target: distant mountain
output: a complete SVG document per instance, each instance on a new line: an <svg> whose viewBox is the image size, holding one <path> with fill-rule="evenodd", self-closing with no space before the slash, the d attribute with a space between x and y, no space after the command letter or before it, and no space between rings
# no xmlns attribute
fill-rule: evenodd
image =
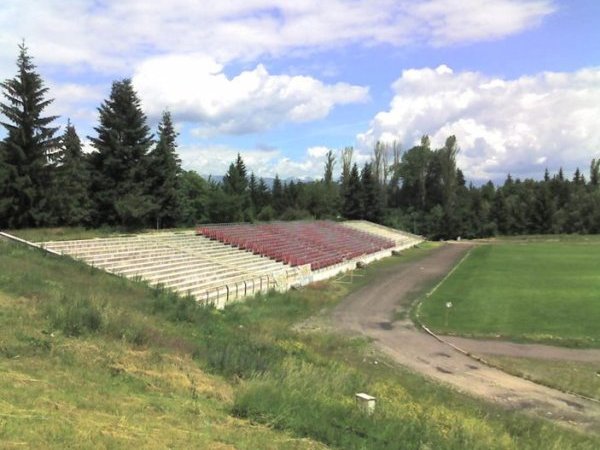
<svg viewBox="0 0 600 450"><path fill-rule="evenodd" d="M282 180L282 182L286 184L292 181L295 183L300 182L309 182L316 181L312 178L308 177L303 178L295 177L290 177ZM207 180L209 179L218 183L222 183L224 176L220 175L203 175L201 176ZM274 178L268 177L264 177L265 184L270 188L273 186ZM258 180L259 176L257 179Z"/></svg>

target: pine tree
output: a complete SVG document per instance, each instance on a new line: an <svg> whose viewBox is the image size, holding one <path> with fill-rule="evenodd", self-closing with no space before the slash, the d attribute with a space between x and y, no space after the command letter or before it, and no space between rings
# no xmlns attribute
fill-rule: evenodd
<svg viewBox="0 0 600 450"><path fill-rule="evenodd" d="M259 202L260 204L258 188L258 185L255 174L252 172L250 176L248 186L250 201L252 208L256 211L260 210Z"/></svg>
<svg viewBox="0 0 600 450"><path fill-rule="evenodd" d="M179 178L182 172L181 167L181 162L177 154L176 132L169 112L165 111L158 126L158 142L149 155L150 167L149 176L152 181L151 192L154 202L154 215L157 228L172 227L176 225L181 216L181 207L179 199Z"/></svg>
<svg viewBox="0 0 600 450"><path fill-rule="evenodd" d="M44 109L54 101L46 98L48 90L36 69L24 43L19 46L17 62L18 71L16 76L1 83L5 102L0 103L0 111L7 120L0 123L7 130L7 135L2 144L0 176L5 178L0 187L0 226L17 227L28 227L51 223L51 212L47 196L50 186L52 173L49 162L53 153L58 145L58 138L54 137L59 127L50 126L57 116L42 116Z"/></svg>
<svg viewBox="0 0 600 450"><path fill-rule="evenodd" d="M348 219L361 219L363 210L362 205L362 191L358 168L356 163L354 163L348 177L347 185L344 192L343 215Z"/></svg>
<svg viewBox="0 0 600 450"><path fill-rule="evenodd" d="M276 174L273 184L272 189L272 204L273 208L277 214L282 214L286 208L283 185L278 175Z"/></svg>
<svg viewBox="0 0 600 450"><path fill-rule="evenodd" d="M7 209L10 203L10 199L8 197L8 192L6 192L4 187L8 185L9 168L5 160L5 147L3 142L0 142L0 228L7 226L8 218Z"/></svg>
<svg viewBox="0 0 600 450"><path fill-rule="evenodd" d="M374 222L380 222L383 214L383 199L381 193L380 185L373 172L371 163L365 163L361 172L361 176L362 212L361 216L365 219Z"/></svg>
<svg viewBox="0 0 600 450"><path fill-rule="evenodd" d="M110 97L99 107L100 125L96 127L97 137L90 137L92 144L97 151L91 155L91 161L94 172L92 190L96 214L95 220L96 224L120 225L130 227L146 225L150 223L153 204L147 172L149 164L148 152L152 144L152 136L141 108L141 103L129 79L113 82Z"/></svg>
<svg viewBox="0 0 600 450"><path fill-rule="evenodd" d="M271 202L271 193L264 179L261 177L258 181L256 198L256 202L255 206L258 213L265 207L270 206Z"/></svg>
<svg viewBox="0 0 600 450"><path fill-rule="evenodd" d="M590 166L590 185L594 187L598 187L600 180L600 159L596 160L597 159L592 159Z"/></svg>
<svg viewBox="0 0 600 450"><path fill-rule="evenodd" d="M89 199L89 166L83 154L80 139L75 128L69 121L60 141L60 148L55 160L56 164L55 175L53 182L52 196L54 213L57 223L70 226L84 224L89 221L91 209L91 203Z"/></svg>
<svg viewBox="0 0 600 450"><path fill-rule="evenodd" d="M248 186L247 170L240 154L238 153L235 163L231 163L227 172L223 179L223 188L225 192L229 194L242 195L246 194Z"/></svg>

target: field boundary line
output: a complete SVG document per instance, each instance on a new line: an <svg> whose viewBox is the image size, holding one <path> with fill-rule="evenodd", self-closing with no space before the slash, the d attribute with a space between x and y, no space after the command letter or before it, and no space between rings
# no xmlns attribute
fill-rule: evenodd
<svg viewBox="0 0 600 450"><path fill-rule="evenodd" d="M442 338L431 330L425 325L419 322L420 327L428 334L440 342L446 345L472 359L492 368L499 370L508 374L514 376L541 386L544 386L566 394L570 395L596 403L600 405L600 400L577 393L572 391L566 390L551 384L537 381L534 380L529 377L520 375L506 370L501 366L490 362L484 358L474 354Z"/></svg>
<svg viewBox="0 0 600 450"><path fill-rule="evenodd" d="M423 296L417 299L412 309L414 310L414 316L416 321L418 325L423 326L420 319L420 312L421 306L424 300L432 295L462 264L470 255L474 247L471 247L468 251L454 267L428 292ZM457 244L448 244L451 245L459 245Z"/></svg>

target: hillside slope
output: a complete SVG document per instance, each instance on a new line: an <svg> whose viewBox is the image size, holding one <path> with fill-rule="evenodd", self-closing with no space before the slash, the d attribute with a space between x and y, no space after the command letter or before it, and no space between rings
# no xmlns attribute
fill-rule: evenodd
<svg viewBox="0 0 600 450"><path fill-rule="evenodd" d="M428 252L417 248L406 255L378 262L347 283L332 282L282 294L273 294L221 310L198 307L193 301L107 274L69 259L55 257L0 241L0 416L0 439L3 447L98 448L290 448L295 449L346 448L598 448L598 438L585 436L468 398L384 362L365 341L318 332L306 333L295 331L291 325L333 305L351 290L375 278L379 270L390 270ZM376 414L367 418L354 407L354 392L369 391L380 399Z"/></svg>

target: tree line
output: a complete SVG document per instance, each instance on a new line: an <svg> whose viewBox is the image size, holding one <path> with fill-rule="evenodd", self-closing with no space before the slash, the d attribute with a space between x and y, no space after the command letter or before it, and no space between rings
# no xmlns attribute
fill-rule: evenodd
<svg viewBox="0 0 600 450"><path fill-rule="evenodd" d="M588 180L578 168L571 180L564 176L562 169L552 176L547 170L541 180L508 178L498 187L491 182L481 186L467 185L462 171L456 165L458 143L454 136L448 137L443 147L434 150L427 135L418 144L404 151L396 144L376 143L370 161L358 165L352 147L345 148L337 156L332 150L327 154L322 178L316 181L266 180L249 173L240 154L231 164L222 180L203 179L196 171L183 170L177 151L177 135L170 113L165 111L154 135L148 124L140 100L129 78L113 82L110 95L98 108L98 123L90 140L93 150L85 153L75 127L68 120L61 135L54 124L59 118L43 114L52 101L25 45L21 43L17 60L17 75L0 84L4 98L0 104L1 124L7 134L0 144L0 228L17 228L51 226L68 226L140 228L163 228L193 225L197 223L313 219L363 219L407 230L436 239L483 237L499 234L600 233L600 161L592 160Z"/></svg>

